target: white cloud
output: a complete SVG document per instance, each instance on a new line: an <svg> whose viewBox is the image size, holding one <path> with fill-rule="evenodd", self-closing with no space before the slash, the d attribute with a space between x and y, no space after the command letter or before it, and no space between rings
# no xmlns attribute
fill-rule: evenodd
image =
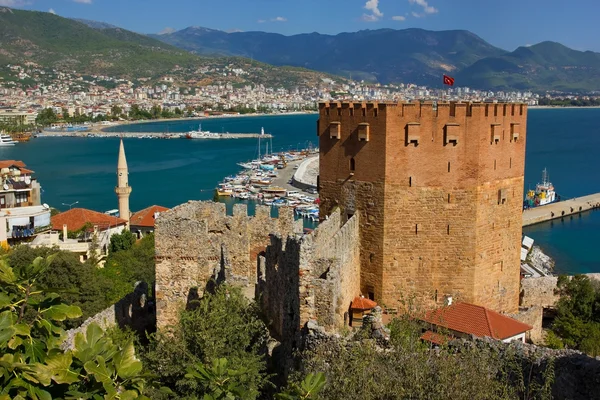
<svg viewBox="0 0 600 400"><path fill-rule="evenodd" d="M169 27L165 27L164 29L157 33L160 35L164 34L168 34L172 33L176 31L174 28Z"/></svg>
<svg viewBox="0 0 600 400"><path fill-rule="evenodd" d="M49 13L57 15L56 14L56 13L54 9L52 8L51 7L48 11Z"/></svg>
<svg viewBox="0 0 600 400"><path fill-rule="evenodd" d="M427 1L428 0L408 0L410 4L415 4L422 7L425 14L431 14L438 13L439 10L434 7L429 5Z"/></svg>
<svg viewBox="0 0 600 400"><path fill-rule="evenodd" d="M419 14L415 12L413 12L411 13L413 17L418 18L420 18L424 15Z"/></svg>
<svg viewBox="0 0 600 400"><path fill-rule="evenodd" d="M365 9L370 11L372 13L368 14L366 13L361 16L362 20L368 22L374 22L380 19L384 15L379 9L379 0L369 0L365 3L364 7Z"/></svg>
<svg viewBox="0 0 600 400"><path fill-rule="evenodd" d="M404 16L392 16L392 20L399 21L405 21L406 19L406 17Z"/></svg>
<svg viewBox="0 0 600 400"><path fill-rule="evenodd" d="M264 23L267 21L263 19L260 19L256 22L260 23Z"/></svg>
<svg viewBox="0 0 600 400"><path fill-rule="evenodd" d="M279 16L276 17L271 19L271 22L286 22L287 20L287 18Z"/></svg>
<svg viewBox="0 0 600 400"><path fill-rule="evenodd" d="M77 3L88 4L92 4L92 0L72 0Z"/></svg>

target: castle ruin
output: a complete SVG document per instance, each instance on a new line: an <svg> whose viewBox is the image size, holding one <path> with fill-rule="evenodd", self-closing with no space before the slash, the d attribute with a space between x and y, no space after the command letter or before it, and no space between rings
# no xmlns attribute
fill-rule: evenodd
<svg viewBox="0 0 600 400"><path fill-rule="evenodd" d="M247 206L240 204L234 205L233 215L226 215L225 204L219 203L192 201L161 214L156 223L156 273L157 329L164 330L177 323L179 311L191 301L202 295L212 284L224 281L244 287L245 292L259 300L266 317L270 320L273 336L280 340L292 338L304 322L312 318L324 326L334 328L344 326L344 316L353 298L360 292L359 237L359 216L343 223L339 211L335 211L314 232L303 234L302 221L294 221L293 209L285 207L279 208L279 218L271 218L269 206L257 206L254 216L247 216Z"/></svg>

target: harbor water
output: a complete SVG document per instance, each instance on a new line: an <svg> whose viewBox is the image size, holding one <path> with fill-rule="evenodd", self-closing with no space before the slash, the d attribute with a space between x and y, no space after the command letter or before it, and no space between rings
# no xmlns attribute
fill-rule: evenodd
<svg viewBox="0 0 600 400"><path fill-rule="evenodd" d="M144 139L124 138L130 174L129 181L133 189L130 200L131 210L136 211L155 204L171 207L190 200L209 200L213 198L213 189L226 176L234 174L241 169L236 163L256 158L258 154L257 139L207 140L160 139ZM118 208L115 192L118 138L86 138L58 137L54 138L39 138L11 147L0 148L0 158L21 160L34 170L43 188L42 201L60 209L68 209L70 204L78 202L74 207L83 207L101 211ZM600 109L530 109L528 119L525 188L534 187L541 178L541 171L546 167L557 192L565 199L600 192L600 124ZM577 217L526 227L524 233L532 237L556 262L558 272L600 272L600 211L593 211ZM317 114L300 115L218 118L201 120L202 129L214 132L237 132L258 133L262 127L275 137L262 142L261 153L265 153L268 142L269 151L286 151L316 146L318 142L315 131ZM199 121L184 120L120 126L119 130L130 129L134 132L158 132L181 133L197 129Z"/></svg>

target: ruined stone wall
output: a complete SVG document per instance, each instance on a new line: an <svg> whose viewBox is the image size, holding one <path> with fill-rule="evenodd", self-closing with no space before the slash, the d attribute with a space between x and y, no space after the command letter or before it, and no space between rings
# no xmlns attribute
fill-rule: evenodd
<svg viewBox="0 0 600 400"><path fill-rule="evenodd" d="M303 235L290 236L284 241L280 235L271 235L271 244L267 247L264 258L260 263L257 292L263 311L270 322L273 335L279 340L289 342L295 338L301 325L312 319L331 329L344 326L344 315L348 310L352 299L360 293L359 268L359 216L355 215L342 226L341 213L337 210L312 233Z"/></svg>
<svg viewBox="0 0 600 400"><path fill-rule="evenodd" d="M526 106L522 104L438 103L436 109L432 103L321 103L318 127L320 142L320 192L322 203L321 218L339 205L344 214L360 213L364 223L361 229L361 285L364 291L373 293L376 301L388 306L397 306L401 298L415 294L439 302L447 294L501 311L517 311L521 225L512 221L521 215L525 146ZM511 225L494 231L502 223ZM490 241L490 235L500 236Z"/></svg>
<svg viewBox="0 0 600 400"><path fill-rule="evenodd" d="M157 325L160 329L176 323L179 310L185 307L189 299L202 295L207 284L211 279L222 280L227 279L233 283L249 286L256 284L257 254L264 250L269 242L269 233L277 233L286 236L301 229L293 220L293 209L281 208L279 218L270 218L270 207L257 206L255 217L248 217L246 205L235 204L232 216L226 215L225 204L220 203L192 201L174 208L160 215L155 224Z"/></svg>
<svg viewBox="0 0 600 400"><path fill-rule="evenodd" d="M539 277L537 278L525 278L521 280L520 306L523 307L539 306L545 308L552 308L560 298L557 289L557 277ZM600 273L584 274L591 279L600 281Z"/></svg>
<svg viewBox="0 0 600 400"><path fill-rule="evenodd" d="M542 331L543 313L543 308L540 306L533 306L526 308L520 308L518 313L510 314L506 315L517 320L530 325L534 328L527 332L526 333L526 339L533 343L541 343L543 339Z"/></svg>
<svg viewBox="0 0 600 400"><path fill-rule="evenodd" d="M61 346L64 349L72 349L74 345L74 340L77 333L85 333L88 326L93 323L97 324L104 330L117 326L122 329L129 328L138 334L142 335L153 330L155 323L155 309L153 305L147 301L148 285L144 282L139 281L135 285L133 291L111 306L84 321L80 327L66 331L66 335L65 340Z"/></svg>

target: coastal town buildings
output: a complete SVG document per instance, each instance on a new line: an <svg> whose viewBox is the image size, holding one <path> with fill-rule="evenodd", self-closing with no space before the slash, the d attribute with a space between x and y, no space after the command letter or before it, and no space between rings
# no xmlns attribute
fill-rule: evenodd
<svg viewBox="0 0 600 400"><path fill-rule="evenodd" d="M135 213L131 216L130 223L130 231L135 234L140 238L154 232L156 219L164 212L170 209L161 206L153 205Z"/></svg>
<svg viewBox="0 0 600 400"><path fill-rule="evenodd" d="M14 160L0 160L0 177L1 181L0 194L0 226L4 228L0 230L0 241L4 247L9 243L17 243L33 236L48 229L50 225L50 208L46 205L41 204L41 187L34 175L34 171L28 169L22 161Z"/></svg>
<svg viewBox="0 0 600 400"><path fill-rule="evenodd" d="M96 252L97 259L101 259L108 254L111 235L122 233L126 229L127 221L118 217L82 208L73 208L69 210L58 214L51 218L52 228L52 232L45 233L37 236L30 244L33 247L51 247L55 246L62 250L70 251L78 254L82 262L91 257L92 252ZM94 235L96 239L93 242Z"/></svg>
<svg viewBox="0 0 600 400"><path fill-rule="evenodd" d="M527 91L486 91L457 87L440 90L407 83L389 84L385 85L360 81L323 79L320 83L307 84L299 83L289 87L269 87L263 84L234 84L234 80L251 73L240 68L225 66L204 67L198 73L211 76L210 80L191 81L172 76L165 76L157 80L139 79L135 81L121 78L97 75L86 75L71 71L62 71L30 65L10 65L2 68L4 73L14 75L14 80L0 81L0 123L14 121L16 117L23 119L24 124L33 124L38 112L46 108L52 108L56 114L71 117L82 116L119 118L129 113L134 105L148 112L155 107L172 112L181 112L181 116L198 117L213 113L243 109L269 113L316 110L318 101L325 100L379 101L438 100L442 98L449 100L500 102L518 101L533 105L537 104L540 95ZM120 111L120 115L113 115L116 110Z"/></svg>

